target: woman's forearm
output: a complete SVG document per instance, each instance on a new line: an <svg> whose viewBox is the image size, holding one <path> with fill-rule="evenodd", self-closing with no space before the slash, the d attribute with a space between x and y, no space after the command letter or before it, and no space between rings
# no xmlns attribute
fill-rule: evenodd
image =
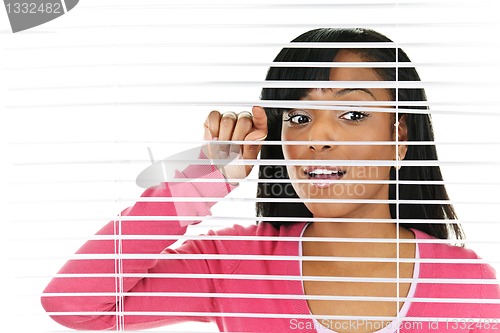
<svg viewBox="0 0 500 333"><path fill-rule="evenodd" d="M161 298L132 296L118 297L119 293L137 292L166 291L172 290L164 285L174 280L143 277L152 272L184 271L202 273L208 273L204 261L192 260L187 265L185 260L160 260L161 255L169 255L163 251L176 241L176 236L184 234L188 225L200 220L162 219L161 216L204 216L210 214L210 207L216 202L203 200L204 197L224 197L236 186L214 181L215 182L186 182L164 183L146 190L134 206L124 210L116 220L110 222L97 232L97 238L87 241L78 251L74 259L69 260L47 286L42 297L42 305L54 320L65 326L76 329L109 329L117 326L117 310L143 309L142 304L154 304ZM190 178L223 179L223 175L210 165L189 166L182 172L176 172L176 178ZM168 322L169 318L152 316L131 316L123 322L130 328L144 328L156 326L160 322ZM168 200L173 197L200 197L200 202L181 204ZM164 300L154 308L166 311L171 310ZM198 287L203 291L211 285L201 283ZM122 277L122 274L137 274L133 277ZM175 298L175 302L181 302L190 300ZM202 310L205 305L199 302L198 306ZM154 239L154 235L161 236Z"/></svg>

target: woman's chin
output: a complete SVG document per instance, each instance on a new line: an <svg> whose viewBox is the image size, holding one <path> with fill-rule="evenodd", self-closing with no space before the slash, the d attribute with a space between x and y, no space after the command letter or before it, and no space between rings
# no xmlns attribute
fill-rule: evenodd
<svg viewBox="0 0 500 333"><path fill-rule="evenodd" d="M315 218L340 218L350 216L356 207L352 206L356 204L336 203L307 203L306 206Z"/></svg>

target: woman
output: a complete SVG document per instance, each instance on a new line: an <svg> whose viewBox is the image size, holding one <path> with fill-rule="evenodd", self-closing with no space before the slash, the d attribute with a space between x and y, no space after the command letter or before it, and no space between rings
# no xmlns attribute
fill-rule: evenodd
<svg viewBox="0 0 500 333"><path fill-rule="evenodd" d="M123 254L121 259L70 260L61 270L60 274L78 274L54 278L46 288L42 304L60 324L77 329L142 329L190 320L215 322L221 331L268 332L396 332L487 332L499 330L500 294L493 269L482 262L472 250L443 243L436 239L463 239L463 234L459 225L450 221L456 217L450 204L424 204L422 200L447 200L448 196L443 185L421 185L419 181L442 181L439 167L404 165L400 161L437 160L435 146L412 145L410 141L434 141L429 115L416 107L399 113L405 101L426 101L423 89L397 89L381 87L380 81L419 81L418 75L412 67L390 68L369 66L374 62L410 62L405 52L392 48L332 48L330 44L324 48L284 48L274 62L314 62L331 63L330 67L272 67L266 76L269 81L329 81L331 88L315 88L322 83L304 82L304 88L264 88L262 100L295 101L293 108L253 108L251 113L210 113L205 124L205 140L248 141L239 152L243 159L255 159L260 151L262 160L284 160L283 165L260 165L258 198L294 200L263 200L257 204L257 215L270 219L250 227L235 226L209 233L210 237L187 241L175 250L168 247L175 241L164 235L183 235L187 225L200 222L162 218L151 220L150 216L205 216L214 202L181 203L168 201L170 197L222 197L236 187L236 183L204 182L165 183L147 190L137 204L121 213L121 223L111 222L99 231L99 235L140 235L120 240L92 240L83 245L78 254ZM368 29L317 29L303 34L293 41L314 43L391 42L386 37ZM238 166L234 164L215 166L208 164L190 166L175 175L180 178L243 179L251 171L252 165ZM226 158L239 150L240 145L208 145L201 154L202 158ZM258 145L263 140L303 141L308 144ZM161 254L134 259L126 254ZM366 67L346 67L350 62L367 63ZM280 217L294 217L298 222L280 222ZM157 239L141 239L141 235L158 235ZM406 180L403 186L389 180ZM457 318L473 319L460 322Z"/></svg>

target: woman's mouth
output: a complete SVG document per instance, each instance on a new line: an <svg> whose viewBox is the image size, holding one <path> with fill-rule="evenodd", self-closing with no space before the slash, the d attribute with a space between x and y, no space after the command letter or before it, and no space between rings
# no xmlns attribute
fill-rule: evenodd
<svg viewBox="0 0 500 333"><path fill-rule="evenodd" d="M303 173L309 178L307 179L311 179L324 180L321 182L313 182L312 185L317 187L324 188L333 185L335 180L339 180L346 175L347 171L337 167L312 166L313 167L307 167L303 169Z"/></svg>

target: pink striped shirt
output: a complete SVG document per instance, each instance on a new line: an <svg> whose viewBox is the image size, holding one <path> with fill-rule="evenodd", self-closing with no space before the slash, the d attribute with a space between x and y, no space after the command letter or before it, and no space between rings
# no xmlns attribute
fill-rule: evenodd
<svg viewBox="0 0 500 333"><path fill-rule="evenodd" d="M211 202L180 204L167 201L171 196L223 197L236 187L225 183L165 183L147 190L135 205L123 211L121 215L128 217L147 217L136 220L130 219L121 222L121 234L126 235L139 235L138 239L123 239L121 246L123 254L157 254L153 257L122 259L123 280L117 281L113 275L116 270L118 259L69 260L60 270L59 274L93 274L85 277L55 277L45 289L42 304L54 320L67 327L82 330L111 329L121 325L126 329L144 329L187 321L215 322L221 331L234 332L316 332L315 322L311 316L302 287L299 242L287 237L300 237L307 223L291 223L278 229L266 222L245 227L239 225L207 233L211 239L189 240L176 249L169 248L177 236L184 235L187 224L197 221L185 221L153 219L147 220L148 216L210 215ZM419 248L420 267L413 301L400 328L400 332L500 332L500 287L493 281L495 273L492 267L482 262L472 250L444 244L428 243L433 237L413 228ZM78 250L77 254L107 254L112 257L117 251L117 242L110 240L89 240ZM220 173L209 166L190 166L177 177L224 179ZM118 223L110 222L99 231L98 235L113 235L118 233ZM122 285L123 299L117 303L116 291L118 285ZM444 262L443 259L470 259L471 263ZM57 296L57 293L98 293L95 295L67 295ZM140 235L159 235L158 239L141 239ZM456 283L439 283L441 279L457 279ZM165 198L164 202L147 202L152 198ZM476 319L476 323L462 320L456 318ZM120 313L125 314L122 321L117 319ZM473 279L463 283L459 279ZM445 320L439 323L434 318Z"/></svg>

